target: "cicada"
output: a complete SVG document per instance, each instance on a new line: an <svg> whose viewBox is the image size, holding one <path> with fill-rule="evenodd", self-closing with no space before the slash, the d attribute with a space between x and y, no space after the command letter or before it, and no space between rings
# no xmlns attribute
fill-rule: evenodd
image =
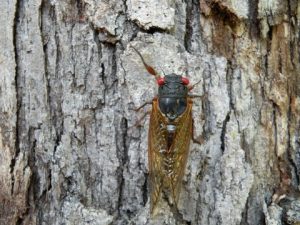
<svg viewBox="0 0 300 225"><path fill-rule="evenodd" d="M152 107L150 119L148 142L148 160L150 180L150 204L152 215L161 198L165 199L170 203L177 208L182 180L185 170L189 151L190 141L193 136L192 104L192 99L189 95L189 92L195 85L189 85L189 80L185 77L174 74L166 75L163 77L158 74L155 69L147 64L140 53L135 48L131 46L137 53L140 57L145 67L150 74L155 76L158 86L158 95L152 101Z"/></svg>

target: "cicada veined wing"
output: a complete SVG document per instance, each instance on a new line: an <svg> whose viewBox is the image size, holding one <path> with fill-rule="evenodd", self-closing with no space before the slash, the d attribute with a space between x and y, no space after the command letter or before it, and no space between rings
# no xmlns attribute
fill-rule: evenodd
<svg viewBox="0 0 300 225"><path fill-rule="evenodd" d="M157 99L153 99L152 110L150 120L148 147L148 156L150 176L150 195L151 213L153 213L159 201L163 198L172 200L173 204L177 207L181 186L182 179L184 175L189 149L190 142L192 135L193 122L192 119L192 100L188 99L187 107L184 113L175 120L173 124L176 128L170 139L170 134L167 129L168 122L164 115L160 111Z"/></svg>

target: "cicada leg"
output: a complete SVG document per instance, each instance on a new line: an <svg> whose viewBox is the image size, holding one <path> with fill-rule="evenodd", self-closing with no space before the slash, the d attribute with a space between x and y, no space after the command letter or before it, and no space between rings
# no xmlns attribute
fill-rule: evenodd
<svg viewBox="0 0 300 225"><path fill-rule="evenodd" d="M195 127L194 118L192 121L192 140L193 142L198 144L201 145L203 144L205 140L204 139L203 135L198 136L200 137L195 137L195 132L194 134Z"/></svg>
<svg viewBox="0 0 300 225"><path fill-rule="evenodd" d="M200 79L199 81L192 85L188 85L188 90L191 91L194 87L200 83Z"/></svg>
<svg viewBox="0 0 300 225"><path fill-rule="evenodd" d="M196 94L188 94L188 98L189 97L193 99L196 98L200 98L202 101L206 99L207 97L207 93L206 93L202 95Z"/></svg>
<svg viewBox="0 0 300 225"><path fill-rule="evenodd" d="M151 109L149 110L147 110L139 120L138 118L138 121L132 126L128 128L131 129L131 128L141 126L141 122L144 120L147 115L151 113ZM153 100L149 101L146 102L137 108L132 110L136 111L134 112L138 112L142 109L147 105L152 104L152 103L155 98Z"/></svg>
<svg viewBox="0 0 300 225"><path fill-rule="evenodd" d="M193 142L201 145L202 143L203 145L204 139L204 135L200 135L199 137L195 137L194 133L195 127L194 122L194 118L192 121L193 126L192 131L192 138ZM196 98L200 98L202 102L206 99L207 99L207 93L206 93L202 95L192 94L188 94L188 95L191 99ZM200 82L197 82L197 83L192 86L194 86L198 83Z"/></svg>
<svg viewBox="0 0 300 225"><path fill-rule="evenodd" d="M144 114L139 120L138 120L134 126L139 127L137 126L141 126L141 122L144 120L147 115L151 113L151 110L149 110L145 113Z"/></svg>
<svg viewBox="0 0 300 225"><path fill-rule="evenodd" d="M149 101L148 101L143 104L137 108L135 109L133 110L137 112L139 111L147 105L152 104L153 100Z"/></svg>

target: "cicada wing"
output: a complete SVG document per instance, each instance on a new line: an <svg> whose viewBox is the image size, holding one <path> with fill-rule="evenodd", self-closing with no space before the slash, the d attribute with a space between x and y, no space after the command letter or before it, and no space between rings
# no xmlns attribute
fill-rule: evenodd
<svg viewBox="0 0 300 225"><path fill-rule="evenodd" d="M148 145L148 160L150 180L150 192L151 214L158 203L162 191L165 178L165 175L163 167L164 154L167 150L167 131L165 127L165 119L158 108L158 104L157 99L153 100L152 110L150 118L149 132Z"/></svg>
<svg viewBox="0 0 300 225"><path fill-rule="evenodd" d="M192 137L193 122L192 119L192 100L188 99L188 103L187 108L183 115L178 119L176 126L176 130L173 142L169 150L172 155L173 161L174 163L172 167L173 170L170 179L171 187L173 198L177 206L181 187L182 179L184 175L188 156L189 152L190 141Z"/></svg>
<svg viewBox="0 0 300 225"><path fill-rule="evenodd" d="M182 179L184 174L189 150L189 146L192 133L192 101L188 100L188 105L186 110L176 122L176 131L170 148L168 148L168 133L166 127L166 120L159 109L157 100L154 100L150 119L148 148L148 156L150 176L150 192L151 212L153 212L160 198L163 190L166 195L171 194L171 197L176 205L178 201Z"/></svg>

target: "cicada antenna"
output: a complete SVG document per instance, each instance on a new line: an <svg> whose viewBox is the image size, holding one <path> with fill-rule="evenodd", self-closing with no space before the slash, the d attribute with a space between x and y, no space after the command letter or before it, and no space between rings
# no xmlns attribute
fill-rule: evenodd
<svg viewBox="0 0 300 225"><path fill-rule="evenodd" d="M166 76L165 72L164 71L161 66L159 66L164 76Z"/></svg>
<svg viewBox="0 0 300 225"><path fill-rule="evenodd" d="M154 68L147 64L144 59L140 52L134 47L131 45L129 46L132 47L139 56L141 59L144 65L148 72L149 73L152 75L154 75L157 80L160 78L160 75L156 72Z"/></svg>

